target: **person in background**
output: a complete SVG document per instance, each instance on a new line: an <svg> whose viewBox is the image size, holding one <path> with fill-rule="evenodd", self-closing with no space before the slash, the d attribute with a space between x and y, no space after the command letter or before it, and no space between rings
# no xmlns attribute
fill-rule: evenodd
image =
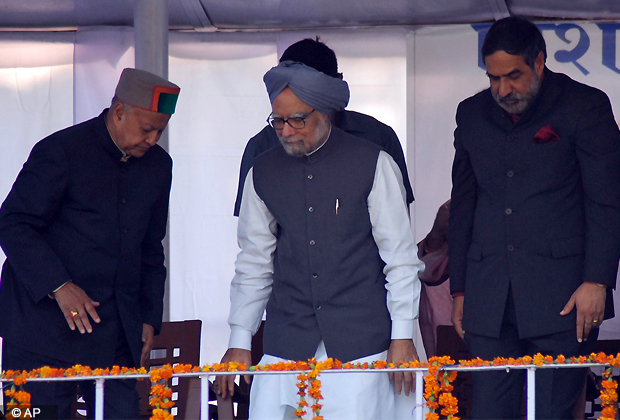
<svg viewBox="0 0 620 420"><path fill-rule="evenodd" d="M447 240L450 205L450 199L440 206L431 230L427 236L418 244L418 256L425 265L424 271L419 272L419 277L422 283L422 287L420 299L420 306L419 325L427 358L437 355L437 326L442 325L452 325L451 316L452 303L453 299L450 293L450 287L448 261L449 261Z"/></svg>

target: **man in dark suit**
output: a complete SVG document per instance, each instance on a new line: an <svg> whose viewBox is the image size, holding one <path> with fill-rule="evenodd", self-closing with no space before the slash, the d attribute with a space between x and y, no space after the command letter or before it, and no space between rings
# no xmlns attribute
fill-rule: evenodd
<svg viewBox="0 0 620 420"><path fill-rule="evenodd" d="M497 356L514 357L537 353L570 356L589 354L594 348L600 322L614 315L610 290L615 287L620 251L620 134L607 96L603 92L546 69L546 43L535 25L522 18L510 17L496 22L489 30L481 50L491 87L462 102L458 107L449 234L451 289L454 298L453 321L457 330L465 339L473 356L489 360ZM525 376L525 371L477 373L474 378L473 418L520 418L519 409ZM584 383L584 369L555 369L539 371L536 376L537 418L571 418L571 412Z"/></svg>
<svg viewBox="0 0 620 420"><path fill-rule="evenodd" d="M376 144L388 153L394 160L400 169L406 193L407 204L411 204L414 200L412 188L409 179L403 151L399 139L392 128L368 115L348 110L341 110L331 115L331 123L349 134ZM336 55L326 44L320 41L317 36L316 40L307 38L297 42L288 47L281 56L280 61L292 61L302 63L336 79L343 79L343 74L339 73ZM234 211L234 215L238 217L246 177L256 158L261 154L273 148L282 147L276 132L270 125L266 125L262 130L249 140L244 151L241 163L238 188Z"/></svg>
<svg viewBox="0 0 620 420"><path fill-rule="evenodd" d="M80 364L98 368L121 366L139 366L150 351L154 334L161 327L166 273L162 241L166 233L172 162L170 157L157 143L175 108L179 87L160 77L137 69L124 69L110 107L93 119L53 134L36 144L0 210L0 244L7 257L2 270L0 289L0 334L4 339L3 368L29 370L47 365L58 369ZM137 418L139 414L134 381L106 381L105 418ZM59 418L70 418L71 397L75 394L76 382L26 383L26 390L32 392L32 404L58 406ZM93 391L92 382L79 384L93 413Z"/></svg>

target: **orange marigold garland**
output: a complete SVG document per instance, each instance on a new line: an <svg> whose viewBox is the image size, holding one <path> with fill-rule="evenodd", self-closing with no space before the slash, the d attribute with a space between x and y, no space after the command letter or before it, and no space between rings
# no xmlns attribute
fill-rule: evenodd
<svg viewBox="0 0 620 420"><path fill-rule="evenodd" d="M152 384L150 395L152 396L148 404L153 407L153 413L149 420L173 420L174 416L171 412L171 410L174 405L174 401L172 401L172 391L168 384L168 380L173 376L173 369L171 365L167 364L161 368L151 370L150 377Z"/></svg>
<svg viewBox="0 0 620 420"><path fill-rule="evenodd" d="M297 380L298 394L300 398L297 409L294 413L297 419L302 419L306 413L305 408L309 406L305 399L306 393L308 386L307 384L308 376L305 372L303 372L297 376Z"/></svg>
<svg viewBox="0 0 620 420"><path fill-rule="evenodd" d="M453 386L451 384L456 378L458 372L442 370L445 365L454 365L455 363L450 357L446 356L440 357L431 357L428 362L428 372L424 379L425 383L424 396L426 400L429 411L426 415L426 420L438 420L440 414L450 420L459 420L458 413L458 401L456 397L452 395ZM441 406L445 407L440 410Z"/></svg>
<svg viewBox="0 0 620 420"><path fill-rule="evenodd" d="M448 357L432 357L428 363L416 361L396 365L382 361L371 363L342 363L337 360L328 359L322 363L312 359L307 362L299 361L282 362L271 365L249 367L249 371L304 371L298 377L297 387L300 400L295 414L299 420L311 409L313 420L323 420L320 411L323 406L320 402L323 398L321 392L320 372L325 369L386 369L428 367L428 373L425 377L424 396L430 411L426 416L426 420L439 420L440 415L450 420L458 420L458 401L452 394L453 387L451 383L456 379L456 370L448 371L444 367L455 366L455 362ZM592 353L589 357L583 356L567 358L561 355L555 358L539 354L517 358L497 358L492 361L477 359L459 361L458 367L489 366L519 366L532 364L539 366L557 364L573 364L596 363L607 366L603 376L601 395L602 415L599 419L614 420L617 409L617 384L612 375L612 368L620 368L620 354L614 356L601 353ZM48 378L146 374L147 370L115 366L110 369L92 369L88 366L76 365L67 369L44 367L30 371L5 371L0 377L13 382L10 389L4 392L11 399L8 405L17 404L23 407L30 406L30 394L20 389L26 380L32 378ZM169 365L151 371L150 377L153 384L151 392L153 396L150 403L154 408L151 420L173 420L174 416L169 411L174 405L168 381L174 373L205 372L228 372L247 371L245 363L217 363L212 365L196 366L178 364L173 368ZM309 407L306 396L314 398L314 403Z"/></svg>
<svg viewBox="0 0 620 420"><path fill-rule="evenodd" d="M615 419L618 397L617 390L618 384L613 378L612 374L613 366L608 366L603 373L603 379L601 383L602 387L600 395L601 403L601 415L600 420L613 420Z"/></svg>
<svg viewBox="0 0 620 420"><path fill-rule="evenodd" d="M323 416L320 416L320 411L323 406L320 402L323 398L321 392L321 383L319 377L321 370L332 367L333 359L330 358L323 362L318 362L318 364L314 358L309 361L312 371L308 375L309 386L308 395L313 398L314 403L311 407L313 415L312 420L323 420Z"/></svg>

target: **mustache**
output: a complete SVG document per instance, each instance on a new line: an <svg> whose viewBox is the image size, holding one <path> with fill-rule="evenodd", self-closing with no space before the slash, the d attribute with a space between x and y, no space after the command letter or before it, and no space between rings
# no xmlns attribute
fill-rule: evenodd
<svg viewBox="0 0 620 420"><path fill-rule="evenodd" d="M511 101L516 100L521 101L524 99L523 95L518 94L513 92L509 94L504 97L497 95L497 98L500 103L504 103L508 101Z"/></svg>

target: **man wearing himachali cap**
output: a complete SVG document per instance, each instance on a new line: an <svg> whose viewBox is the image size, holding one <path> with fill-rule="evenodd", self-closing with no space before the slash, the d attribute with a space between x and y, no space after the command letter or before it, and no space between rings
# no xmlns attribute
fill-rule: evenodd
<svg viewBox="0 0 620 420"><path fill-rule="evenodd" d="M222 360L250 363L251 336L258 329L265 307L267 312L264 334L264 356L260 364L289 360L325 359L329 357L343 361L370 362L380 360L395 362L416 360L417 355L412 339L414 320L417 316L420 285L417 274L421 267L409 222L405 192L399 168L388 154L375 145L350 135L332 125L329 116L345 107L349 98L348 84L300 63L285 61L268 71L264 78L273 110L269 119L283 147L272 149L257 157L246 178L238 224L238 241L241 248L231 289L230 337L229 348ZM321 414L327 419L394 419L394 389L387 374L325 374L321 381L324 404ZM260 375L255 378L251 393L250 414L251 419L293 419L298 399L295 375ZM396 392L409 395L412 388L411 373L395 377ZM233 391L232 377L218 377L219 390L224 395Z"/></svg>
<svg viewBox="0 0 620 420"><path fill-rule="evenodd" d="M153 336L161 328L166 273L162 243L166 230L172 163L170 156L156 144L175 109L179 87L151 73L134 69L124 69L110 107L95 118L55 133L36 144L0 210L0 244L7 257L2 270L0 290L0 334L3 338L3 369L33 369L45 366L65 368L78 364L99 368L122 366L139 366L151 349ZM104 414L106 418L134 419L139 417L135 380L106 381ZM58 406L59 419L70 418L71 397L75 394L76 382L28 382L24 388L32 394L32 405ZM92 380L79 383L91 413L94 413L94 388Z"/></svg>

